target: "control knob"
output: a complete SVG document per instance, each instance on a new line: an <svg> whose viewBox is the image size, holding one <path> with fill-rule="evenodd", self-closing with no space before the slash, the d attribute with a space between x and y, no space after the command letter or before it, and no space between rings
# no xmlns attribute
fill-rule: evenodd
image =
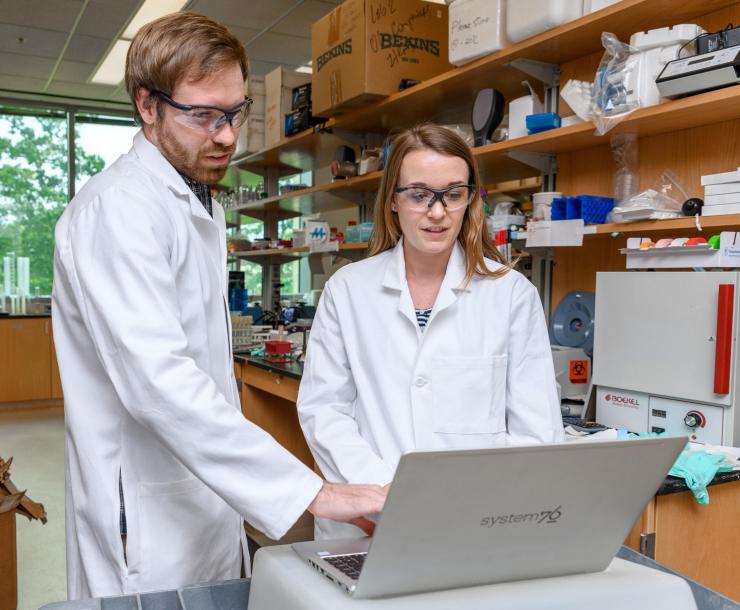
<svg viewBox="0 0 740 610"><path fill-rule="evenodd" d="M700 412L696 411L689 411L684 418L684 423L689 427L695 429L704 426L705 422L705 418Z"/></svg>

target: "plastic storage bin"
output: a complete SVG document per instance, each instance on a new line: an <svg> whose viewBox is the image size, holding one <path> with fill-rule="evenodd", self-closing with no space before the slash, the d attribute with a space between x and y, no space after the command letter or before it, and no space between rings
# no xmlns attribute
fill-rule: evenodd
<svg viewBox="0 0 740 610"><path fill-rule="evenodd" d="M358 243L362 241L360 238L360 227L357 225L348 225L345 230L344 237L345 243Z"/></svg>
<svg viewBox="0 0 740 610"><path fill-rule="evenodd" d="M374 223L369 222L358 224L359 230L359 242L363 243L368 242L371 238L374 228Z"/></svg>
<svg viewBox="0 0 740 610"><path fill-rule="evenodd" d="M510 44L505 31L505 12L507 0L454 0L449 6L449 63L459 66L485 55L504 48Z"/></svg>
<svg viewBox="0 0 740 610"><path fill-rule="evenodd" d="M553 221L558 220L570 220L582 218L586 224L602 224L606 222L607 216L614 206L614 199L589 195L579 195L575 197L563 197L557 198L552 201L551 218Z"/></svg>
<svg viewBox="0 0 740 610"><path fill-rule="evenodd" d="M518 42L525 39L583 16L583 0L507 0L506 13L506 33L511 42Z"/></svg>

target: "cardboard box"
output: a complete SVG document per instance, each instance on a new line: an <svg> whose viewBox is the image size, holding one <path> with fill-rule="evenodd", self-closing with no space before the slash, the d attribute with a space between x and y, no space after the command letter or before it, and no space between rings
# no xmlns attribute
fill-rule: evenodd
<svg viewBox="0 0 740 610"><path fill-rule="evenodd" d="M346 0L340 6L312 25L312 85L313 115L318 116L333 116L397 92L402 79L426 80L452 68L447 59L448 39L448 6L417 0Z"/></svg>
<svg viewBox="0 0 740 610"><path fill-rule="evenodd" d="M245 84L245 91L246 95L253 98L256 96L265 96L266 93L265 76L257 75L251 75L250 73Z"/></svg>
<svg viewBox="0 0 740 610"><path fill-rule="evenodd" d="M241 128L239 132L235 154L237 156L249 153L257 152L265 148L265 120L264 115L255 115L249 114L247 121Z"/></svg>
<svg viewBox="0 0 740 610"><path fill-rule="evenodd" d="M292 88L311 82L311 74L300 73L280 67L265 75L265 147L275 146L285 135L284 124L284 115L292 111Z"/></svg>
<svg viewBox="0 0 740 610"><path fill-rule="evenodd" d="M0 496L0 610L17 610L17 560L16 537L16 509L21 500L22 494L7 496Z"/></svg>
<svg viewBox="0 0 740 610"><path fill-rule="evenodd" d="M40 519L44 524L48 521L43 505L37 503L27 497L23 491L18 490L10 478L10 469L12 462L12 457L5 461L0 455L0 610L17 610L17 567L16 514L24 515L29 519Z"/></svg>

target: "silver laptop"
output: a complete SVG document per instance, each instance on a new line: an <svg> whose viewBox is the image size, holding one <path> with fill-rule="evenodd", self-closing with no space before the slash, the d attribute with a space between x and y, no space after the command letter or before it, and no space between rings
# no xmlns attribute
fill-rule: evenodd
<svg viewBox="0 0 740 610"><path fill-rule="evenodd" d="M382 515L372 538L294 543L293 549L320 573L357 598L373 598L494 583L605 570L619 549L636 521L688 441L685 437L665 437L614 441L597 441L473 450L411 453L401 458Z"/></svg>

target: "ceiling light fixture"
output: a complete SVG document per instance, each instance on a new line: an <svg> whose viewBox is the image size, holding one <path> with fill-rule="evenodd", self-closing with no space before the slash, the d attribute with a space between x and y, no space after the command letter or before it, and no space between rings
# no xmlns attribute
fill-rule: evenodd
<svg viewBox="0 0 740 610"><path fill-rule="evenodd" d="M181 10L189 0L145 0L128 24L120 38L114 42L103 59L99 64L91 79L91 83L117 86L123 80L126 56L131 40L142 26L160 17Z"/></svg>

